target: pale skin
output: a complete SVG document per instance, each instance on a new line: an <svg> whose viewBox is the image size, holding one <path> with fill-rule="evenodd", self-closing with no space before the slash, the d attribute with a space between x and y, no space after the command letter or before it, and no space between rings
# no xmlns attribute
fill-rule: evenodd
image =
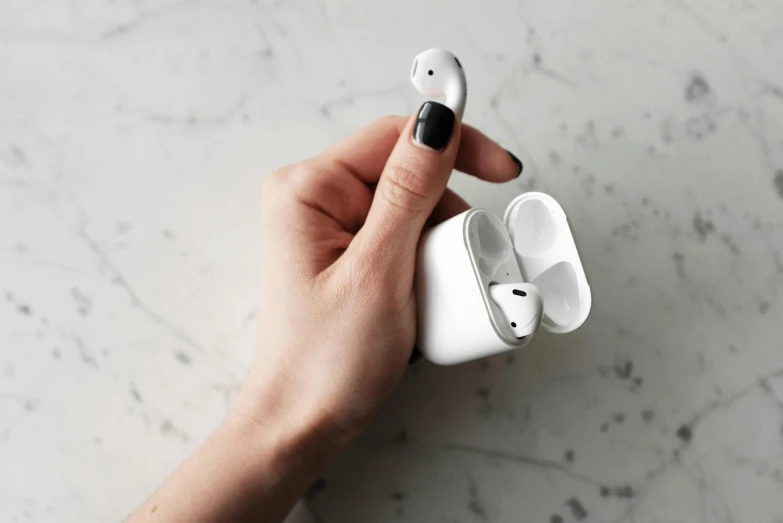
<svg viewBox="0 0 783 523"><path fill-rule="evenodd" d="M316 156L272 172L262 183L263 252L258 350L238 399L220 426L129 519L128 523L157 522L203 523L234 522L279 523L318 473L365 429L395 389L408 364L416 338L416 306L413 289L416 248L423 229L468 209L469 205L446 187L453 168L487 181L501 183L518 177L521 168L504 149L471 126L456 124L447 145L441 150L430 149L411 138L415 118L395 117L380 119Z"/></svg>

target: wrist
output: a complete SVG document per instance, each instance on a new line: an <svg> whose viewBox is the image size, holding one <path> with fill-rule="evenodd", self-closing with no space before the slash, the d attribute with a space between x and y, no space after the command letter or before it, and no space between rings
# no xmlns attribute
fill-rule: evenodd
<svg viewBox="0 0 783 523"><path fill-rule="evenodd" d="M285 485L294 490L304 490L322 468L346 447L352 438L341 430L315 402L303 401L301 395L284 396L281 388L274 387L266 388L271 394L245 387L221 426L221 430L242 447L248 467L256 467L278 485Z"/></svg>
<svg viewBox="0 0 783 523"><path fill-rule="evenodd" d="M319 424L302 421L289 417L280 417L272 411L259 411L252 415L245 411L243 402L239 402L213 434L132 517L129 522L148 522L152 521L214 523L221 521L253 521L261 523L280 521L329 460L335 456L341 447L320 435Z"/></svg>

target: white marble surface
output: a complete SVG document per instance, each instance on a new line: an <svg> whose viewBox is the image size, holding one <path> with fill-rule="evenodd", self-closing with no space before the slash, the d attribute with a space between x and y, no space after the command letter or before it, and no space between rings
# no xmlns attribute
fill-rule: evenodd
<svg viewBox="0 0 783 523"><path fill-rule="evenodd" d="M559 198L573 221L594 291L594 312L585 327L567 336L541 335L527 351L446 369L423 364L409 374L378 422L307 495L321 522L483 522L783 522L783 63L783 4L778 0L547 1L443 2L118 0L113 2L0 0L0 522L120 521L215 427L235 394L253 349L259 243L257 188L264 175L279 165L314 153L343 135L387 113L412 113L421 101L406 79L411 57L434 44L452 49L465 65L471 87L465 119L522 156L528 168L521 181L492 187L457 174L452 185L474 203L500 211L513 196L532 187Z"/></svg>

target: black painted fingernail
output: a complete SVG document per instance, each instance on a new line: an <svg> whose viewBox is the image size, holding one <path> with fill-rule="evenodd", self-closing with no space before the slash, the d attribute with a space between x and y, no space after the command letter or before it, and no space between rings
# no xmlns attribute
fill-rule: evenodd
<svg viewBox="0 0 783 523"><path fill-rule="evenodd" d="M417 346L414 346L413 350L409 359L409 364L413 364L414 363L422 357L422 353L420 351Z"/></svg>
<svg viewBox="0 0 783 523"><path fill-rule="evenodd" d="M515 177L519 177L521 174L523 170L523 165L520 159L511 152L507 150L506 151L514 162L518 167L518 171Z"/></svg>
<svg viewBox="0 0 783 523"><path fill-rule="evenodd" d="M417 142L436 150L441 150L447 146L453 131L455 120L455 114L451 109L437 102L428 101L423 104L419 110L413 133L413 137Z"/></svg>

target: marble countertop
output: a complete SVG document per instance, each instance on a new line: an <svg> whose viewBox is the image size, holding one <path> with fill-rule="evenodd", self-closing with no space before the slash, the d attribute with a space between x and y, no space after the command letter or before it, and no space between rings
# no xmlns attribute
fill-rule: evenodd
<svg viewBox="0 0 783 523"><path fill-rule="evenodd" d="M114 3L0 0L0 520L47 522L121 521L215 427L235 396L254 348L259 248L258 182L272 169L312 154L377 117L391 113L412 113L422 101L406 78L412 56L430 46L448 47L460 57L470 84L466 120L524 158L527 173L517 181L495 187L456 174L451 185L473 203L500 212L515 195L532 188L555 195L571 218L594 294L593 314L581 329L568 335L541 335L525 350L455 367L415 366L377 422L305 495L316 520L326 522L783 522L783 54L783 5L779 0L610 2L442 2L121 0Z"/></svg>

